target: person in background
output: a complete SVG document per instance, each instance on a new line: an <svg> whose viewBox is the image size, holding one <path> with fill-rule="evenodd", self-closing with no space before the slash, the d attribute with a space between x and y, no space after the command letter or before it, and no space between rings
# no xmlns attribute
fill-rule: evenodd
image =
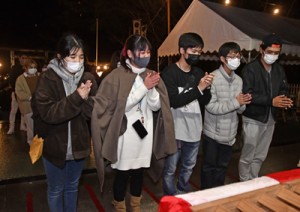
<svg viewBox="0 0 300 212"><path fill-rule="evenodd" d="M27 142L30 146L33 138L33 124L32 113L31 102L32 96L36 88L37 83L38 79L37 64L33 59L27 59L24 64L24 73L17 78L15 86L15 91L20 111L25 120L27 136Z"/></svg>
<svg viewBox="0 0 300 212"><path fill-rule="evenodd" d="M44 72L48 70L47 66L49 65L47 64L49 63L45 62L42 67L41 72Z"/></svg>
<svg viewBox="0 0 300 212"><path fill-rule="evenodd" d="M109 67L109 70L105 71L101 76L99 80L99 85L105 77L115 69L119 67L120 67L121 63L120 64L121 52L120 50L117 50L112 54Z"/></svg>
<svg viewBox="0 0 300 212"><path fill-rule="evenodd" d="M151 45L147 38L139 35L132 35L127 39L122 52L121 59L121 66L116 69L107 76L102 82L96 95L91 125L92 127L92 138L100 185L102 190L104 179L104 159L111 162L111 166L115 171L115 176L113 184L113 194L114 198L113 203L115 211L126 211L125 197L128 181L130 185L130 204L131 211L137 212L141 211L140 206L144 172L146 170L150 171L152 167L156 167L151 176L157 180L161 175L163 166L161 163L164 157L175 152L174 128L166 89L160 77L159 73L146 68L150 60L151 52ZM154 118L154 112L158 113ZM158 166L154 166L156 160Z"/></svg>
<svg viewBox="0 0 300 212"><path fill-rule="evenodd" d="M245 66L242 71L243 87L243 94L250 93L252 97L251 103L247 105L242 117L243 123L242 129L243 127L244 142L241 153L239 164L239 176L241 181L245 181L257 178L262 164L267 155L274 131L276 114L279 108L289 108L293 105L293 101L287 97L288 87L285 73L282 67L275 61L278 59L282 46L282 39L276 34L270 34L263 38L260 48L260 57L259 57Z"/></svg>
<svg viewBox="0 0 300 212"><path fill-rule="evenodd" d="M209 103L205 107L203 134L203 159L201 169L201 189L206 189L224 185L227 168L231 159L232 147L235 143L239 120L238 115L242 113L251 100L251 94L242 94L242 79L234 72L240 65L241 56L240 47L237 43L231 42L227 42L220 46L218 54L221 62L220 67L212 73L215 75L214 79L211 85L211 93L212 97Z"/></svg>
<svg viewBox="0 0 300 212"><path fill-rule="evenodd" d="M17 57L19 59L15 62L17 63L13 66L12 67L9 73L8 72L9 77L8 79L10 87L12 91L11 96L11 108L9 116L9 129L7 133L9 135L14 134L15 130L15 124L16 114L18 110L18 103L16 99L15 90L15 86L17 78L24 73L23 65L27 58L27 56L25 55L21 55ZM26 131L26 126L24 117L21 114L20 130L22 130Z"/></svg>
<svg viewBox="0 0 300 212"><path fill-rule="evenodd" d="M120 50L116 50L112 55L111 57L110 64L110 71L111 71L121 66L121 52Z"/></svg>
<svg viewBox="0 0 300 212"><path fill-rule="evenodd" d="M208 89L212 82L214 75L205 73L197 67L204 44L201 36L195 33L189 32L181 35L179 39L179 48L180 58L177 62L166 67L162 72L162 78L167 88L172 112L174 120L177 149L176 153L168 156L165 162L163 177L163 189L165 195L174 195L189 192L189 180L196 162L199 148L202 130L202 118L200 104L205 105L210 101L211 97L210 90ZM177 184L175 187L175 175L177 164L180 159L180 170Z"/></svg>
<svg viewBox="0 0 300 212"><path fill-rule="evenodd" d="M66 211L75 212L77 206L78 186L80 177L84 166L85 158L89 156L91 150L90 146L91 142L90 131L88 125L92 111L93 101L91 98L96 92L97 86L93 76L89 73L84 71L85 54L86 50L82 40L77 35L68 33L62 36L58 43L56 57L48 64L48 70L41 74L38 83L32 102L34 125L36 134L44 139L43 152L42 158L47 178L48 190L48 204L51 212L59 212Z"/></svg>

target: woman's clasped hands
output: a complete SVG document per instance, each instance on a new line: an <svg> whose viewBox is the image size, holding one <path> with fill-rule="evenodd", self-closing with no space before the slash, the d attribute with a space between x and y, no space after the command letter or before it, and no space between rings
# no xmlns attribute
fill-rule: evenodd
<svg viewBox="0 0 300 212"><path fill-rule="evenodd" d="M154 71L152 72L148 72L147 75L144 80L144 83L148 90L149 90L156 86L156 84L157 86L160 80L160 74Z"/></svg>

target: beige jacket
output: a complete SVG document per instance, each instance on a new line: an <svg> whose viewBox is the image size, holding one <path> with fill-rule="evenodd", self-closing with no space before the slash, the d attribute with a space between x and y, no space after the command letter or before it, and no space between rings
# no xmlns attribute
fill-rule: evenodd
<svg viewBox="0 0 300 212"><path fill-rule="evenodd" d="M27 114L32 112L31 104L31 100L32 96L30 89L26 81L24 74L22 74L17 78L15 86L15 91L17 98L18 105L20 110L21 114ZM38 79L36 76L36 85L38 80Z"/></svg>

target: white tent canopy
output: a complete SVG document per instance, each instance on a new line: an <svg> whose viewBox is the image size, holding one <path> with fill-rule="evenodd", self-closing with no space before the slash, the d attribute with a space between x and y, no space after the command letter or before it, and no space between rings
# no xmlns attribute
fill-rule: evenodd
<svg viewBox="0 0 300 212"><path fill-rule="evenodd" d="M300 21L298 20L274 16L264 13L234 7L230 7L215 3L196 0L193 1L171 32L158 49L158 57L169 56L178 54L178 40L181 34L187 32L196 32L204 39L204 52L211 52L218 51L219 47L224 43L230 41L238 43L242 49L249 51L254 50L258 50L261 43L261 39L266 35L272 32L276 33L282 37L284 42L282 49L282 53L300 56Z"/></svg>

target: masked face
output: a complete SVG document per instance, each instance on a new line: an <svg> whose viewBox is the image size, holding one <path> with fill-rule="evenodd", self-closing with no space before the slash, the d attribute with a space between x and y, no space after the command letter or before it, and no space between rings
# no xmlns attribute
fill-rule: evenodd
<svg viewBox="0 0 300 212"><path fill-rule="evenodd" d="M149 57L141 57L135 56L133 60L134 64L140 68L146 68L149 63L150 59L150 55Z"/></svg>
<svg viewBox="0 0 300 212"><path fill-rule="evenodd" d="M228 58L227 61L226 66L231 70L236 70L240 65L240 58L236 58L238 57L234 58Z"/></svg>
<svg viewBox="0 0 300 212"><path fill-rule="evenodd" d="M279 55L277 55L269 54L265 53L263 58L266 63L270 65L272 64L278 59Z"/></svg>
<svg viewBox="0 0 300 212"><path fill-rule="evenodd" d="M66 67L70 73L76 73L80 71L83 66L83 63L79 62L66 61Z"/></svg>
<svg viewBox="0 0 300 212"><path fill-rule="evenodd" d="M149 63L151 55L150 49L147 45L146 48L142 50L134 50L136 51L127 50L130 61L131 59L131 64L138 68L146 68Z"/></svg>
<svg viewBox="0 0 300 212"><path fill-rule="evenodd" d="M190 47L185 50L181 46L180 51L180 52L183 56L184 54L184 58L187 64L191 66L192 65L197 65L200 60L200 56L202 52L202 47Z"/></svg>
<svg viewBox="0 0 300 212"><path fill-rule="evenodd" d="M84 54L82 49L80 48L78 49L73 49L70 51L70 55L64 58L64 63L63 65L68 72L74 74L82 70L83 68L84 58Z"/></svg>
<svg viewBox="0 0 300 212"><path fill-rule="evenodd" d="M37 69L35 68L29 68L28 70L28 74L33 75L37 72Z"/></svg>
<svg viewBox="0 0 300 212"><path fill-rule="evenodd" d="M188 58L184 58L186 59L187 64L192 65L196 65L200 60L200 55L196 54L188 54Z"/></svg>
<svg viewBox="0 0 300 212"><path fill-rule="evenodd" d="M278 45L273 45L271 46L266 48L265 50L261 49L260 50L260 51L263 56L262 58L265 63L269 65L273 64L278 58L281 50L281 47Z"/></svg>

